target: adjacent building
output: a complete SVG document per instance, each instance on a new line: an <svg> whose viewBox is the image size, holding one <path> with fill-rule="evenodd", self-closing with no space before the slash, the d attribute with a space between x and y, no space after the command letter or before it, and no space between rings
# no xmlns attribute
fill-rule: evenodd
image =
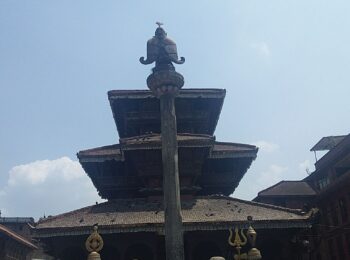
<svg viewBox="0 0 350 260"><path fill-rule="evenodd" d="M38 243L32 238L33 228L35 224L34 218L30 217L0 217L0 227L4 240L0 244L3 244L0 247L0 260L7 259L24 259L23 257L27 257L25 259L46 260L52 259L47 255L43 251L42 244ZM1 258L6 256L6 255L10 258ZM1 251L3 253L1 256Z"/></svg>
<svg viewBox="0 0 350 260"><path fill-rule="evenodd" d="M31 239L31 232L35 222L33 217L0 217L0 224L10 229L23 237L28 238L26 239Z"/></svg>
<svg viewBox="0 0 350 260"><path fill-rule="evenodd" d="M303 180L299 181L283 181L260 192L254 200L274 205L280 205L292 208L298 208L303 209L307 204L307 208L316 207L319 212L317 219L309 235L311 243L310 254L311 259L320 260L337 259L341 260L346 259L350 259L350 135L343 136L330 136L322 138L311 150L315 153L315 157L321 151L327 151L328 152L315 162L315 171Z"/></svg>
<svg viewBox="0 0 350 260"><path fill-rule="evenodd" d="M306 181L282 181L266 189L259 192L257 197L253 201L269 204L290 208L303 210L306 212L315 206L315 201L317 193Z"/></svg>
<svg viewBox="0 0 350 260"><path fill-rule="evenodd" d="M30 240L20 235L4 225L0 224L0 260L27 260L31 259L31 253L38 248L33 244Z"/></svg>
<svg viewBox="0 0 350 260"><path fill-rule="evenodd" d="M350 135L347 136L329 137L322 138L311 150L315 152L321 150L329 150L326 154L315 163L315 171L305 179L317 192L317 206L320 211L320 218L317 226L317 235L315 252L317 259L350 259Z"/></svg>

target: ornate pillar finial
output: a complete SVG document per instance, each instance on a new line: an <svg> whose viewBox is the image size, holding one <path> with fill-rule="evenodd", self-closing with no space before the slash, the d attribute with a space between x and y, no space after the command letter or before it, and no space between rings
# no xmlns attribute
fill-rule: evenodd
<svg viewBox="0 0 350 260"><path fill-rule="evenodd" d="M166 31L160 26L164 25L160 22L155 22L158 26L153 37L147 42L147 58L142 57L139 59L142 64L146 65L155 62L155 66L152 70L152 74L147 78L147 85L157 97L159 97L164 94L176 94L178 90L182 88L184 84L184 79L182 75L176 72L173 63L178 64L182 64L186 61L184 57L178 58L176 43L168 37Z"/></svg>
<svg viewBox="0 0 350 260"><path fill-rule="evenodd" d="M177 47L174 41L167 37L167 33L165 31L162 27L163 23L159 22L155 22L158 26L153 37L147 42L147 58L141 57L140 62L145 65L150 64L154 62L157 64L153 69L153 71L166 70L175 70L175 69L172 63L178 64L182 64L185 62L185 58L181 56L180 61L178 58Z"/></svg>

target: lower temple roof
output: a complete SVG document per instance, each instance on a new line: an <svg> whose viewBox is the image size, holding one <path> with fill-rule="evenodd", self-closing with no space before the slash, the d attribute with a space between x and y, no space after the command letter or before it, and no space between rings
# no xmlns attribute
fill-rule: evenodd
<svg viewBox="0 0 350 260"><path fill-rule="evenodd" d="M81 151L77 155L80 162L102 198L109 199L134 198L146 197L150 195L162 195L162 178L163 174L161 149L162 145L160 135L151 134L141 136L120 139L120 144L112 145ZM252 145L221 142L216 142L212 136L187 134L178 134L177 137L179 150L178 154L180 185L182 194L189 194L206 195L219 194L228 195L232 194L257 154L258 148Z"/></svg>
<svg viewBox="0 0 350 260"><path fill-rule="evenodd" d="M100 234L134 232L163 232L164 214L162 203L158 201L150 201L146 199L122 199L118 200L113 200L99 204L83 208L59 215L39 220L35 228L35 237L45 237L89 234L93 225L98 223ZM226 230L234 226L238 226L244 228L248 227L247 217L252 215L254 228L304 228L309 227L312 212L306 213L297 210L285 208L223 196L206 196L182 201L182 211L184 231L205 230Z"/></svg>
<svg viewBox="0 0 350 260"><path fill-rule="evenodd" d="M223 158L230 157L228 158L246 157L250 157L255 159L258 150L256 146L246 144L223 142L218 142L214 142L210 157L213 158ZM108 160L125 160L122 156L122 149L121 144L115 144L80 151L77 155L81 163L82 162L91 162L96 161L96 162ZM181 147L183 142L186 146L185 140L186 136L189 137L189 140L196 136L195 135L185 134L181 134L183 135L178 135L179 145ZM125 142L138 138L136 136L135 138L125 139L124 138ZM159 149L160 147L160 139L158 135ZM141 136L139 139L146 138ZM201 141L199 138L198 143Z"/></svg>

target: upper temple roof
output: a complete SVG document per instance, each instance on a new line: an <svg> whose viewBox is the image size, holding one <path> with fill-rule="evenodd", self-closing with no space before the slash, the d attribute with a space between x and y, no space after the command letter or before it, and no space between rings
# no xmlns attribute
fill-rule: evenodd
<svg viewBox="0 0 350 260"><path fill-rule="evenodd" d="M112 90L108 92L108 96L116 125L120 138L130 137L153 133L160 133L160 101L148 90ZM187 133L213 135L216 127L223 103L226 91L223 89L181 89L175 100L175 106L177 122L177 133Z"/></svg>

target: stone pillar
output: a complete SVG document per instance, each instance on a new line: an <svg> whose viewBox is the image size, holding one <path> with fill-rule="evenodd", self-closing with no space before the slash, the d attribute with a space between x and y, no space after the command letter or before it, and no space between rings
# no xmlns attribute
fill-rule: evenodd
<svg viewBox="0 0 350 260"><path fill-rule="evenodd" d="M161 129L162 151L163 175L164 210L165 212L165 237L166 259L169 260L184 260L184 252L183 233L181 211L178 160L177 132L175 108L175 104L174 103L176 95L184 83L182 75L171 70L153 72L148 78L147 81L148 86L160 100Z"/></svg>

